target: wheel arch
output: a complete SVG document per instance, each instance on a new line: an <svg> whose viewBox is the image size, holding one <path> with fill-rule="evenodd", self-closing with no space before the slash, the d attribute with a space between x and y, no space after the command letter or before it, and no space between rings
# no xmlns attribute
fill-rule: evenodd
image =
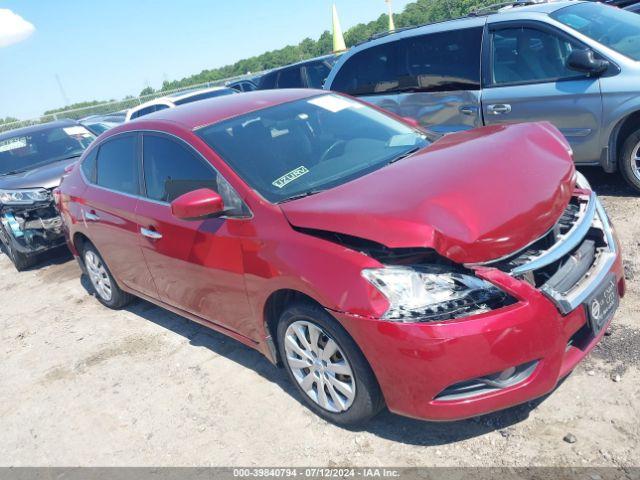
<svg viewBox="0 0 640 480"><path fill-rule="evenodd" d="M280 317L288 305L294 302L299 301L306 302L317 305L324 309L325 307L319 302L310 296L298 290L287 288L281 288L271 293L264 304L263 313L264 328L270 356L269 360L276 365L281 366L281 359L277 344L277 325Z"/></svg>
<svg viewBox="0 0 640 480"><path fill-rule="evenodd" d="M630 134L637 129L640 128L640 104L633 111L629 112L617 121L609 136L609 142L608 144L609 158L607 163L604 170L613 172L619 169L618 161L622 152L623 145Z"/></svg>

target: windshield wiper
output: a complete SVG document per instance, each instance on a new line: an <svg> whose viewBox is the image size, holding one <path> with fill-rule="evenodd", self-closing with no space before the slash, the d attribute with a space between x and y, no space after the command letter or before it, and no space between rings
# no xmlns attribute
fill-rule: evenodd
<svg viewBox="0 0 640 480"><path fill-rule="evenodd" d="M277 203L284 203L313 195L323 192L324 190L320 189L318 190L311 190L297 194L291 196Z"/></svg>
<svg viewBox="0 0 640 480"><path fill-rule="evenodd" d="M411 149L390 160L387 164L391 164L396 162L409 156L421 149L422 147L418 146Z"/></svg>

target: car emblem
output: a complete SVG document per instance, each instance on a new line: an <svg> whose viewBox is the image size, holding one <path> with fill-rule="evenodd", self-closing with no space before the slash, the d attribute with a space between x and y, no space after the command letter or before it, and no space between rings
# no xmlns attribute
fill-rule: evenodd
<svg viewBox="0 0 640 480"><path fill-rule="evenodd" d="M595 320L599 320L601 314L600 310L601 306L599 301L596 299L594 299L591 304L591 311L592 315Z"/></svg>

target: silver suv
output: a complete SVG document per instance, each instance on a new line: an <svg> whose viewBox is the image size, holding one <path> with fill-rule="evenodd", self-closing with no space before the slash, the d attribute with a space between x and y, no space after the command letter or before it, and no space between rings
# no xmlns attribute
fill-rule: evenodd
<svg viewBox="0 0 640 480"><path fill-rule="evenodd" d="M479 12L469 17L404 30L363 43L353 48L340 59L325 82L325 88L357 96L404 117L412 117L431 130L446 133L492 124L547 120L555 124L571 142L576 163L582 165L600 165L608 172L620 171L629 183L640 192L640 15L598 3L574 1L544 3L519 3L494 11Z"/></svg>

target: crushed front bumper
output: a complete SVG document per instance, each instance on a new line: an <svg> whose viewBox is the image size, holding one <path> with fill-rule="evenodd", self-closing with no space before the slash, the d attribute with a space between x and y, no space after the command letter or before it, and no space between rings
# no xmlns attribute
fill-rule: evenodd
<svg viewBox="0 0 640 480"><path fill-rule="evenodd" d="M32 255L63 245L65 241L61 217L52 202L43 202L38 204L15 206L4 205L0 209L0 223L3 229L3 240L9 242L14 250L26 255Z"/></svg>
<svg viewBox="0 0 640 480"><path fill-rule="evenodd" d="M480 415L526 402L549 393L599 342L613 317L605 318L599 331L589 326L586 302L603 285L603 280L613 278L620 297L626 292L619 244L606 215L596 197L585 192L576 202L580 209L573 222L551 247L535 255L524 251L525 263L516 258L518 269L502 268L507 265L513 266L513 259L501 264L476 266L476 273L500 287L518 300L515 304L475 316L441 322L423 323L403 323L372 319L344 313L332 312L352 336L360 347L376 375L389 409L402 415L429 420L455 420ZM573 272L582 267L579 262L571 270L553 266L555 262L573 261L585 241L598 243L598 248L584 274L568 289L559 290L565 271Z"/></svg>

